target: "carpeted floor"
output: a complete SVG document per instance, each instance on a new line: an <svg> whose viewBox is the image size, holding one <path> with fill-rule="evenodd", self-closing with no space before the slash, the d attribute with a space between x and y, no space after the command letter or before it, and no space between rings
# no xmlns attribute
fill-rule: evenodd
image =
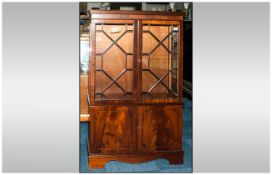
<svg viewBox="0 0 272 175"><path fill-rule="evenodd" d="M181 172L188 173L192 172L192 102L186 98L183 99L184 104L183 117L183 140L184 160L184 164L180 165L169 165L168 161L164 159L159 159L144 163L138 164L132 164L114 161L108 162L103 169L88 169L88 160L87 145L86 140L88 137L88 123L81 123L80 126L80 173L97 173L102 172L100 173L123 172L133 172L133 173L137 172L156 173L156 172L161 173L179 173Z"/></svg>

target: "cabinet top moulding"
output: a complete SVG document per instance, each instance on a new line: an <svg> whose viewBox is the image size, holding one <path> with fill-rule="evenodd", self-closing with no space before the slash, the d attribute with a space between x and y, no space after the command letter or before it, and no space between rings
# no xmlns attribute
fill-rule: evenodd
<svg viewBox="0 0 272 175"><path fill-rule="evenodd" d="M185 19L183 17L184 14L181 12L176 12L156 11L136 11L116 10L90 10L90 15L91 19L124 19L137 20L141 19L146 20L150 19L157 20L181 20Z"/></svg>

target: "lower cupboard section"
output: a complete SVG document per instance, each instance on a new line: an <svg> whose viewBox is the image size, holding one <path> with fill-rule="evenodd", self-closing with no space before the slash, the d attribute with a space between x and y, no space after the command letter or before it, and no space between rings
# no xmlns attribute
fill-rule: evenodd
<svg viewBox="0 0 272 175"><path fill-rule="evenodd" d="M183 163L182 140L182 105L150 105L146 106L140 105L130 106L90 106L90 121L89 156L89 163L90 167L103 167L105 162L112 160L116 160L133 163L148 161L159 158L166 158L172 163ZM96 161L101 161L100 163Z"/></svg>

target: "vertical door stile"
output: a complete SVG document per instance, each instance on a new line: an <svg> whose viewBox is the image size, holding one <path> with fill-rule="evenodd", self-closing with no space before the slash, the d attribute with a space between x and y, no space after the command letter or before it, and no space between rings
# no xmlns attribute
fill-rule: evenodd
<svg viewBox="0 0 272 175"><path fill-rule="evenodd" d="M134 25L133 27L134 33L133 40L134 38L133 44L134 48L133 49L133 87L134 99L135 103L133 104L137 104L138 102L139 97L137 96L139 96L138 83L138 76L139 78L138 74L139 70L138 69L138 60L137 62L139 54L138 51L138 32L139 34L138 27L138 20L134 20L133 25Z"/></svg>
<svg viewBox="0 0 272 175"><path fill-rule="evenodd" d="M137 84L138 90L137 100L138 104L139 102L142 97L142 20L137 20L137 50L138 48L137 53L137 70L138 74L137 72L138 80Z"/></svg>
<svg viewBox="0 0 272 175"><path fill-rule="evenodd" d="M92 20L90 26L90 31L91 29L90 36L90 48L89 69L90 73L89 82L89 88L90 102L92 106L94 104L95 94L95 63L96 45L95 38L96 34L95 27L95 21Z"/></svg>

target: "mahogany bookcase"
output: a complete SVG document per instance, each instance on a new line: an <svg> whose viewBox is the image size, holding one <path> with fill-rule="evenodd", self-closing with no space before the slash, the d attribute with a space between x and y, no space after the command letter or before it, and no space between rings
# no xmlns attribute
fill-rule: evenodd
<svg viewBox="0 0 272 175"><path fill-rule="evenodd" d="M183 164L182 137L182 117L183 61L183 17L181 13L171 12L124 11L112 11L90 10L90 44L89 93L90 97L89 108L90 119L89 158L89 167L94 168L103 168L106 162L113 160L132 163L137 163L149 161L160 158L164 158L169 160L170 164Z"/></svg>

